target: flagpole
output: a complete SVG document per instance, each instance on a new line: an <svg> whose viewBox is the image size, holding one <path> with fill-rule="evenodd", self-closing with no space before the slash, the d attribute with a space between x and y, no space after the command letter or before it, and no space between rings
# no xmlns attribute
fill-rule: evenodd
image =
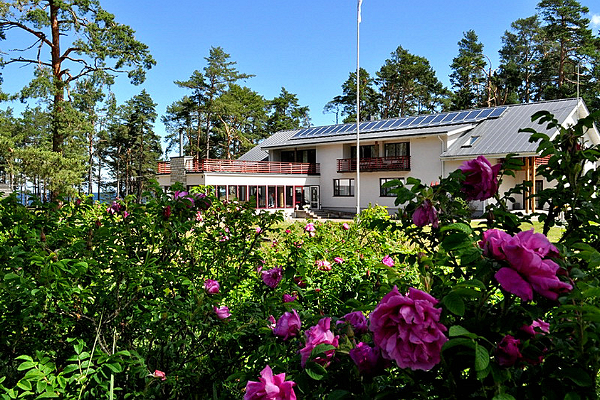
<svg viewBox="0 0 600 400"><path fill-rule="evenodd" d="M355 188L356 194L356 210L357 218L360 213L360 140L359 135L360 113L360 78L359 55L360 32L361 10L362 0L358 0L357 13L357 59L356 82L356 153L356 184Z"/></svg>

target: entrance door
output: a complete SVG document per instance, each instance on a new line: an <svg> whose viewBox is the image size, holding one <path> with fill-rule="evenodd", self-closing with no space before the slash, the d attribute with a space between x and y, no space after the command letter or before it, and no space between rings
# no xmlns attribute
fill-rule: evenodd
<svg viewBox="0 0 600 400"><path fill-rule="evenodd" d="M311 208L314 209L319 209L319 187L317 186L311 186L310 189L310 200Z"/></svg>

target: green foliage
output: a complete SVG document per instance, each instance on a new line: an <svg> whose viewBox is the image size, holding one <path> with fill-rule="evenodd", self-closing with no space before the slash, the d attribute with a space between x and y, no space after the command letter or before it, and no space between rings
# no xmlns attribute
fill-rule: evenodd
<svg viewBox="0 0 600 400"><path fill-rule="evenodd" d="M414 179L387 183L403 207L396 221L381 207L371 207L349 224L316 221L284 223L280 214L259 213L245 204L220 202L205 188L195 188L188 194L177 184L169 195L156 186L142 195L148 200L140 205L132 195L108 205L95 203L89 198L22 207L13 195L0 201L0 370L0 395L8 399L21 397L106 398L118 393L122 398L241 398L248 380L258 381L259 372L267 365L296 383L297 397L321 399L350 398L480 399L543 398L548 399L597 398L600 363L599 252L596 209L597 177L585 167L600 160L598 146L581 146L584 131L590 126L594 115L567 129L561 129L554 139L533 133L542 153L551 154L549 163L537 172L552 183L547 191L537 194L545 203L559 205L563 213L565 231L556 245L561 257L554 258L560 279L573 287L554 300L535 293L532 301L524 301L498 282L497 274L511 263L482 250L482 236L486 229L500 229L513 236L530 218L509 212L506 205L523 186L495 196L486 211L486 226L471 227L467 195L462 189L466 174L457 170L432 187ZM375 336L344 320L344 314L359 310L368 316L395 285L401 294L417 287L440 301L436 304L447 340L441 349L441 361L427 371L400 368L394 360L386 360L373 375L361 373L350 356L360 343L374 344ZM273 332L273 320L295 310L301 321L301 329L285 340ZM316 343L301 355L311 328L327 317L336 344ZM436 208L439 225L415 226L412 215L427 201ZM509 334L516 341L520 356L512 362L503 361L502 344ZM515 174L522 165L509 155L500 172L500 179ZM548 332L525 333L524 327L539 319L549 323ZM281 268L281 280L270 286L262 279L274 268ZM535 216L551 228L563 222L550 214ZM218 280L221 290L210 294L203 285L207 279ZM551 114L535 115L543 124L556 124ZM227 306L231 315L220 319L214 308Z"/></svg>

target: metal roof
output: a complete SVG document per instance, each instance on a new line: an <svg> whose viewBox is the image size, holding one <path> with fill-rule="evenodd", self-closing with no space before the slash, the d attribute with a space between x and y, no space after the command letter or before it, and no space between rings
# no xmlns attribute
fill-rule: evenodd
<svg viewBox="0 0 600 400"><path fill-rule="evenodd" d="M394 138L405 138L441 134L452 134L458 130L460 136L441 156L445 158L466 158L481 155L501 155L510 153L535 154L537 147L537 143L529 143L529 133L519 133L520 129L530 127L550 135L554 133L546 131L545 126L531 121L531 116L538 111L546 110L552 113L562 123L577 109L578 99L557 100L504 106L479 110L482 118L465 120L464 115L474 115L472 110L435 114L378 121L369 121L361 123L360 140L378 140ZM239 160L256 161L268 160L268 149L312 146L330 143L351 142L356 140L355 124L342 124L277 132L243 155ZM456 115L451 120L446 117L451 114Z"/></svg>
<svg viewBox="0 0 600 400"><path fill-rule="evenodd" d="M290 130L286 131L280 131L275 133L269 137L265 139L260 143L244 154L237 159L247 161L264 161L268 160L268 153L266 150L262 149L270 144L276 144L281 143L286 141L300 130Z"/></svg>
<svg viewBox="0 0 600 400"><path fill-rule="evenodd" d="M519 130L523 128L532 128L539 132L545 133L552 137L555 131L548 131L545 125L540 125L537 121L531 122L531 116L535 113L543 110L551 112L559 122L563 123L575 110L578 103L577 99L558 100L508 106L507 110L497 119L483 121L471 130L462 134L441 156L445 158L458 158L482 155L504 155L509 153L528 154L535 154L537 149L537 143L529 143L530 133L520 133Z"/></svg>
<svg viewBox="0 0 600 400"><path fill-rule="evenodd" d="M403 138L432 135L440 134L444 134L465 128L473 127L473 124L456 124L458 125L436 126L387 131L360 133L361 140L380 140L388 138ZM347 134L322 137L291 138L283 142L272 142L263 146L264 149L270 149L321 144L345 142L356 142L356 131Z"/></svg>

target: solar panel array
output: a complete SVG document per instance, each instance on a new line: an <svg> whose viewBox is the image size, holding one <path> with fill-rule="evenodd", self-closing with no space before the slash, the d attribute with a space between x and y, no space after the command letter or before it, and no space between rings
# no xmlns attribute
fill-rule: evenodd
<svg viewBox="0 0 600 400"><path fill-rule="evenodd" d="M446 113L389 119L377 121L366 121L360 123L360 133L368 133L380 131L398 130L456 124L478 122L486 119L497 118L501 116L508 107L496 107L467 111L448 112ZM347 123L347 124L312 127L302 129L290 138L295 139L319 137L325 137L352 134L356 132L356 123Z"/></svg>

